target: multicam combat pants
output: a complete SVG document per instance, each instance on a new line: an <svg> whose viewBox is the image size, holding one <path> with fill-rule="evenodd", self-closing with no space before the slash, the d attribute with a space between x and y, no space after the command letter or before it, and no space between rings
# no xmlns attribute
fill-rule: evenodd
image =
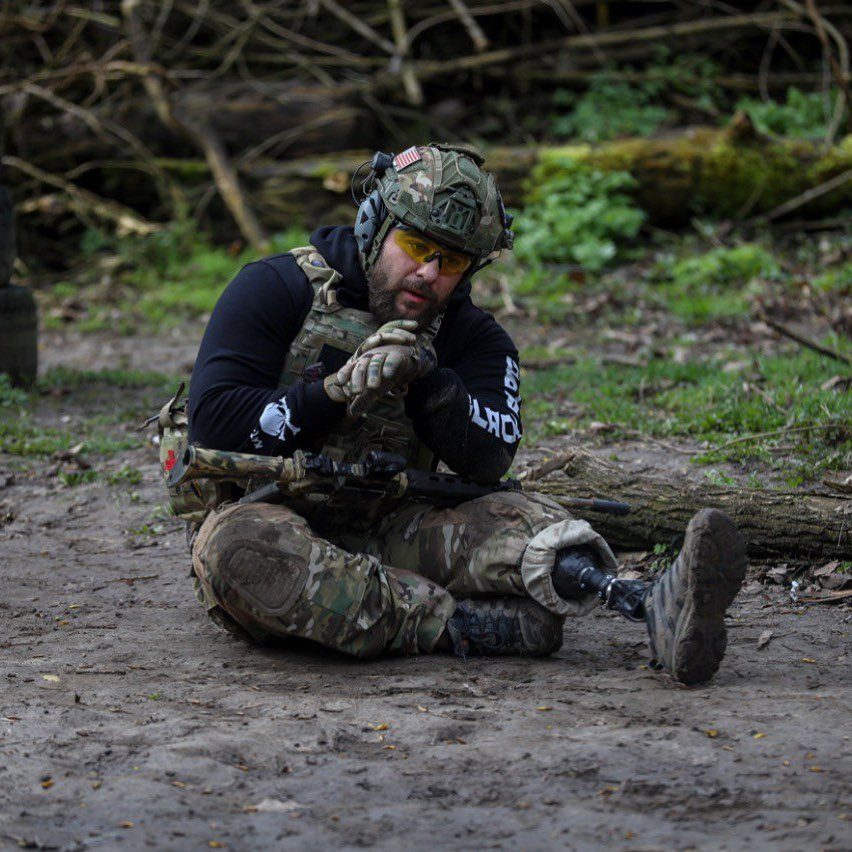
<svg viewBox="0 0 852 852"><path fill-rule="evenodd" d="M192 549L197 594L213 620L230 632L263 641L278 637L299 636L352 655L367 657L385 653L432 652L459 598L529 596L541 606L543 615L554 620L560 646L564 616L584 614L598 602L594 597L569 601L558 598L550 577L558 549L586 544L598 550L605 568L615 571L615 558L603 539L584 521L572 519L560 505L540 495L500 491L446 510L405 502L366 527L341 514L311 515L311 522L288 506L258 503L226 506L210 515L199 530Z"/></svg>

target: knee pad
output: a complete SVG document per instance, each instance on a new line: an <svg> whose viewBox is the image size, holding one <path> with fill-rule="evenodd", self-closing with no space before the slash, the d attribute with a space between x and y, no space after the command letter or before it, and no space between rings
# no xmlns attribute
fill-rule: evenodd
<svg viewBox="0 0 852 852"><path fill-rule="evenodd" d="M293 608L303 591L308 579L309 566L304 549L294 545L293 540L299 534L285 523L272 523L262 516L267 512L240 511L226 514L215 520L215 528L198 537L196 557L202 562L207 583L226 609L236 615L247 608L250 612L271 617L283 616Z"/></svg>

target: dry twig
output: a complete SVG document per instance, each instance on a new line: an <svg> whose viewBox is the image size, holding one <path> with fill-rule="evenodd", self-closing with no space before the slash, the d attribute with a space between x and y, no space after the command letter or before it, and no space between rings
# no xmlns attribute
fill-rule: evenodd
<svg viewBox="0 0 852 852"><path fill-rule="evenodd" d="M43 183L60 190L68 196L71 208L77 211L88 211L100 218L113 222L121 233L149 234L162 229L161 225L145 220L129 208L117 202L103 198L64 179L46 172L34 165L15 156L8 155L0 158L0 165L15 169Z"/></svg>
<svg viewBox="0 0 852 852"><path fill-rule="evenodd" d="M769 326L782 335L818 353L848 365L852 365L852 358L823 345L796 332L787 326L772 319L764 315L759 318Z"/></svg>

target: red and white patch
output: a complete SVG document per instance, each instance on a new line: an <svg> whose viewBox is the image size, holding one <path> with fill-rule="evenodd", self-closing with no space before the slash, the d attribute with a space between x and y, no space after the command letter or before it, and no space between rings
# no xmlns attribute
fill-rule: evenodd
<svg viewBox="0 0 852 852"><path fill-rule="evenodd" d="M421 160L422 158L417 146L412 146L394 157L393 163L396 170L401 170Z"/></svg>
<svg viewBox="0 0 852 852"><path fill-rule="evenodd" d="M163 465L164 470L166 473L171 472L178 462L174 450L169 449L167 455L167 457Z"/></svg>

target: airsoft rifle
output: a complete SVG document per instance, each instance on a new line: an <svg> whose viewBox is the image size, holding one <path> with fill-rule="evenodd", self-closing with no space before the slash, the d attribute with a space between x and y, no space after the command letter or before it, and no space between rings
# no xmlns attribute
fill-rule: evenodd
<svg viewBox="0 0 852 852"><path fill-rule="evenodd" d="M353 499L376 498L408 498L440 507L450 507L495 492L522 490L519 480L509 479L493 484L480 484L454 474L407 468L405 457L381 451L370 451L362 463L339 462L326 455L297 450L291 459L206 449L190 445L180 457L172 457L165 468L167 488L172 489L198 479L235 482L247 491L241 502L276 502L302 496L320 502L329 498L350 495ZM628 504L601 499L561 498L559 502L567 508L621 515L629 513Z"/></svg>

